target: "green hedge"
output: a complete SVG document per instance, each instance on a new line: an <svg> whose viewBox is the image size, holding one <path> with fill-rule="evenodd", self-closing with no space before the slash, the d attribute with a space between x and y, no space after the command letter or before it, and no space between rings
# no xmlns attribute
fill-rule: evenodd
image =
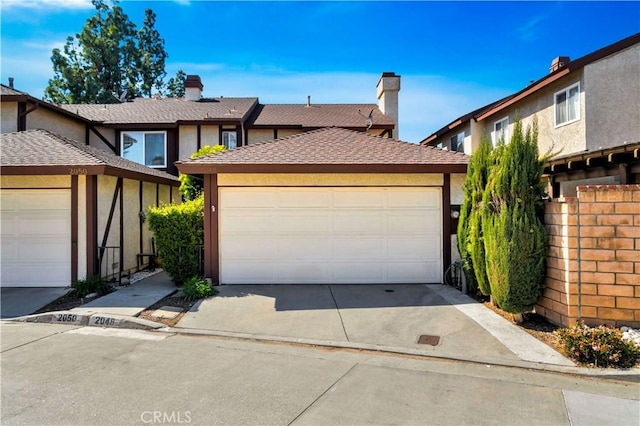
<svg viewBox="0 0 640 426"><path fill-rule="evenodd" d="M200 196L194 200L185 202L181 204L174 204L150 208L147 221L149 227L154 234L158 255L166 271L177 285L181 285L192 277L199 275L200 252L196 247L203 244L204 195Z"/></svg>

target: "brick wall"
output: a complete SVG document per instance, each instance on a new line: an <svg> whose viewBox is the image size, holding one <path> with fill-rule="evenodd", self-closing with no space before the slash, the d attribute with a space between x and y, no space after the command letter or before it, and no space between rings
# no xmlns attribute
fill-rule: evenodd
<svg viewBox="0 0 640 426"><path fill-rule="evenodd" d="M547 271L543 296L536 306L536 312L544 316L552 322L564 326L571 325L580 318L589 325L631 326L640 328L640 185L599 185L578 187L577 197L554 200L545 206L545 223L548 235Z"/></svg>

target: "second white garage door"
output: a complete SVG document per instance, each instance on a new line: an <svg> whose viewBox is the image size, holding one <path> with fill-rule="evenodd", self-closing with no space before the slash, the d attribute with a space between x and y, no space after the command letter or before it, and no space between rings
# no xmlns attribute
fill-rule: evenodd
<svg viewBox="0 0 640 426"><path fill-rule="evenodd" d="M305 187L285 188L219 188L219 214L220 280L222 284L279 284L440 283L442 275L442 234L441 189L424 187L313 188Z"/></svg>

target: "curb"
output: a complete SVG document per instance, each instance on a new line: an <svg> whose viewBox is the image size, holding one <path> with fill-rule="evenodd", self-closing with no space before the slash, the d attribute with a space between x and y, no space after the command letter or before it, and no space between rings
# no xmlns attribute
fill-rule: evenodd
<svg viewBox="0 0 640 426"><path fill-rule="evenodd" d="M56 311L46 313L30 315L20 317L4 319L1 321L17 322L48 323L62 325L91 326L107 328L139 329L142 330L156 330L165 327L163 324L139 318L108 314L95 313L93 314L83 314L71 311Z"/></svg>

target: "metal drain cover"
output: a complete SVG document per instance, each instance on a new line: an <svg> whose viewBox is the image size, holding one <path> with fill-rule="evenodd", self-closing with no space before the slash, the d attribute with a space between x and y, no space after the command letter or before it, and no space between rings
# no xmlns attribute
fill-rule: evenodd
<svg viewBox="0 0 640 426"><path fill-rule="evenodd" d="M439 336L429 335L420 335L417 342L419 344L424 344L434 346L438 345L440 338Z"/></svg>

